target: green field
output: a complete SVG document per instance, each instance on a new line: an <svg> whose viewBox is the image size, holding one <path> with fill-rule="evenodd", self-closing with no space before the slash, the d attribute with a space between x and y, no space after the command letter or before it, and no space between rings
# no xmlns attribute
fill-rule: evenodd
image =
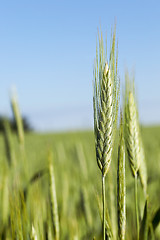
<svg viewBox="0 0 160 240"><path fill-rule="evenodd" d="M60 228L60 239L93 239L94 235L97 239L101 239L101 219L100 215L101 209L101 174L96 162L95 152L94 135L92 131L74 132L50 134L29 133L25 135L25 150L22 151L21 147L15 134L12 135L12 150L15 154L16 164L10 167L8 163L8 158L6 145L2 133L0 136L0 190L0 239L14 239L14 231L19 233L15 239L29 239L32 225L34 226L38 239L51 239L52 231L51 213L49 195L48 162L48 153L51 149L53 153L53 163L57 197ZM149 211L151 217L160 205L160 189L159 185L160 181L160 127L156 127L146 127L142 128L142 135L144 144L148 173L148 194L149 192L148 205ZM112 162L106 181L106 199L111 221L112 230L117 233L117 206L116 200L117 178L117 157L118 145L115 144ZM126 228L126 239L136 239L136 228L134 202L134 180L131 173L127 157L126 158L127 215ZM143 191L139 182L138 188L140 216L142 218L145 201ZM160 228L156 228L156 239L160 239ZM19 202L17 193L21 192L22 203ZM23 191L27 189L27 196L24 200ZM36 172L37 174L30 184L29 180L33 177ZM44 170L43 174L40 170Z"/></svg>

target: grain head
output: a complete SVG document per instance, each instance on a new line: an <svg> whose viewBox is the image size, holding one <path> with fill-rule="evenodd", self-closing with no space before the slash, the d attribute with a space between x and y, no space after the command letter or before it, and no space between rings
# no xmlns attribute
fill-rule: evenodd
<svg viewBox="0 0 160 240"><path fill-rule="evenodd" d="M94 130L95 134L96 154L97 162L103 176L105 176L109 169L111 161L111 157L113 146L114 132L117 120L118 105L119 93L119 82L117 76L117 64L115 64L115 31L112 39L112 44L110 56L109 65L107 62L107 58L104 53L103 38L99 36L99 56L97 47L96 54L96 62L94 70L94 94L93 98L94 116Z"/></svg>

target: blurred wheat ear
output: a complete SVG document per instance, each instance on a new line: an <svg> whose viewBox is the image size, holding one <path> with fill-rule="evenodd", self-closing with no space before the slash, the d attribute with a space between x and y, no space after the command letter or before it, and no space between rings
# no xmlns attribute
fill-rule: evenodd
<svg viewBox="0 0 160 240"><path fill-rule="evenodd" d="M137 113L137 109L135 103L134 97L132 92L130 91L127 97L125 98L127 99L125 103L125 139L128 156L132 173L134 177L137 175L139 169L140 161L140 148L139 129L138 118Z"/></svg>
<svg viewBox="0 0 160 240"><path fill-rule="evenodd" d="M96 155L98 167L100 168L102 175L102 188L103 210L103 239L105 239L105 177L109 170L111 159L113 147L114 134L116 127L118 110L119 98L119 81L117 75L117 57L115 53L115 29L113 33L109 61L109 65L107 62L107 52L105 55L102 33L99 37L99 47L96 48L96 58L94 70L94 92L93 97L94 119L94 131L95 135Z"/></svg>
<svg viewBox="0 0 160 240"><path fill-rule="evenodd" d="M137 175L139 176L145 196L146 198L147 196L147 169L145 156L143 144L140 129L139 123L139 119L137 105L135 99L134 81L132 82L130 81L128 73L126 73L126 84L124 100L124 104L125 124L125 139L126 147L130 164L131 169L134 177Z"/></svg>
<svg viewBox="0 0 160 240"><path fill-rule="evenodd" d="M11 97L11 104L14 117L16 121L17 127L17 129L18 139L21 146L24 147L25 142L24 135L23 123L22 118L21 116L19 107L17 97L14 93Z"/></svg>
<svg viewBox="0 0 160 240"><path fill-rule="evenodd" d="M22 117L20 111L20 110L16 93L12 93L11 98L11 105L13 113L14 118L16 122L17 129L16 133L17 133L19 145L20 151L21 156L20 156L22 161L21 162L20 164L22 164L22 174L21 172L22 177L25 176L25 179L28 180L29 171L28 167L28 162L26 157L25 144L25 137L23 123ZM25 167L25 168L23 167L24 165Z"/></svg>

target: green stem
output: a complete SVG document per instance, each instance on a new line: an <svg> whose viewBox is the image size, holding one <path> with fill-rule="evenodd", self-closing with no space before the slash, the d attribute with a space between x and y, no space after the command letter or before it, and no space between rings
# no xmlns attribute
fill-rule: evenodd
<svg viewBox="0 0 160 240"><path fill-rule="evenodd" d="M102 195L103 209L103 215L102 230L102 239L105 240L105 176L102 175Z"/></svg>
<svg viewBox="0 0 160 240"><path fill-rule="evenodd" d="M138 204L138 198L137 194L138 196L137 191L137 172L135 175L135 203L136 217L137 231L137 240L139 240L139 219Z"/></svg>

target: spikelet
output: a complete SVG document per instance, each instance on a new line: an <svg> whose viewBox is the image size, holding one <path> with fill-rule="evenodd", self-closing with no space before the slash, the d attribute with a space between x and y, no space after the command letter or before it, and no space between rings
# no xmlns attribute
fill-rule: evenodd
<svg viewBox="0 0 160 240"><path fill-rule="evenodd" d="M126 196L125 177L125 150L123 134L122 117L121 115L120 133L120 139L118 151L118 162L117 181L117 200L118 218L118 239L120 240L124 240L125 238L126 220Z"/></svg>
<svg viewBox="0 0 160 240"><path fill-rule="evenodd" d="M115 69L115 32L114 32L112 41L112 45L109 66L105 58L104 53L103 41L102 36L99 39L99 57L98 54L98 48L96 51L96 62L94 72L94 94L93 98L94 118L94 130L95 134L96 154L97 162L103 176L105 176L109 169L111 161L111 156L112 152L114 135L114 131L117 119L118 105L119 87L119 83L117 79L117 72Z"/></svg>

